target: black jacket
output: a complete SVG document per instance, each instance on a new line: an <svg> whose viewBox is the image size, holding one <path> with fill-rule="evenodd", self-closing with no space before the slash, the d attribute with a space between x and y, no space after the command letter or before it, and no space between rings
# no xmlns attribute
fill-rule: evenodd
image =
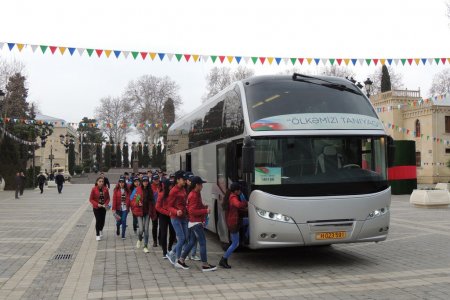
<svg viewBox="0 0 450 300"><path fill-rule="evenodd" d="M37 178L39 184L44 184L46 180L46 177L45 176L41 174L41 175L38 176L38 180Z"/></svg>
<svg viewBox="0 0 450 300"><path fill-rule="evenodd" d="M55 181L57 185L62 185L65 181L64 176L60 174L59 174L55 176Z"/></svg>

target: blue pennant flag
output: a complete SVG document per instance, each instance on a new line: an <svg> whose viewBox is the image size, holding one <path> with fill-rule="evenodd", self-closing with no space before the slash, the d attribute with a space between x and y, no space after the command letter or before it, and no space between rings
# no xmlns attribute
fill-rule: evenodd
<svg viewBox="0 0 450 300"><path fill-rule="evenodd" d="M390 58L387 59L389 65L391 65L393 60Z"/></svg>
<svg viewBox="0 0 450 300"><path fill-rule="evenodd" d="M317 66L319 64L320 60L319 58L314 58L314 60Z"/></svg>
<svg viewBox="0 0 450 300"><path fill-rule="evenodd" d="M280 64L281 60L281 58L280 57L276 57L275 59L278 65Z"/></svg>
<svg viewBox="0 0 450 300"><path fill-rule="evenodd" d="M117 59L120 55L121 51L119 50L114 50L114 53Z"/></svg>
<svg viewBox="0 0 450 300"><path fill-rule="evenodd" d="M69 47L68 49L71 56L72 56L74 52L74 51L77 49L73 47Z"/></svg>
<svg viewBox="0 0 450 300"><path fill-rule="evenodd" d="M424 65L426 64L427 59L426 58L422 58L421 60Z"/></svg>
<svg viewBox="0 0 450 300"><path fill-rule="evenodd" d="M357 59L351 59L352 64L355 65L357 61Z"/></svg>
<svg viewBox="0 0 450 300"><path fill-rule="evenodd" d="M165 55L165 53L158 53L158 55L161 61L164 59Z"/></svg>
<svg viewBox="0 0 450 300"><path fill-rule="evenodd" d="M242 58L241 56L235 56L236 62L239 64Z"/></svg>
<svg viewBox="0 0 450 300"><path fill-rule="evenodd" d="M7 43L10 51L14 48L15 44L16 43Z"/></svg>

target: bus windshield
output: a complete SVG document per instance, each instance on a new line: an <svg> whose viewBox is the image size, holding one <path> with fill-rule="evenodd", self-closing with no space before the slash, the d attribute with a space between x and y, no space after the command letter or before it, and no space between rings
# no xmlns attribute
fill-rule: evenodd
<svg viewBox="0 0 450 300"><path fill-rule="evenodd" d="M281 79L252 82L245 86L245 90L247 102L247 107L251 128L256 131L290 130L343 129L370 129L383 130L383 125L379 120L369 101L352 85L342 85L353 92L330 88L326 86L293 80L287 77Z"/></svg>
<svg viewBox="0 0 450 300"><path fill-rule="evenodd" d="M385 137L350 137L269 137L255 139L255 165L254 184L257 189L280 195L303 196L338 195L361 194L378 192L387 188L387 179L386 146Z"/></svg>

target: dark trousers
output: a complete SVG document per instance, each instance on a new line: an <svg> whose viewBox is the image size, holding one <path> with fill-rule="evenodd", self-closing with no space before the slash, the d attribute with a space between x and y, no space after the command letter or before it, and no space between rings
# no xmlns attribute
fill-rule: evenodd
<svg viewBox="0 0 450 300"><path fill-rule="evenodd" d="M22 196L24 191L25 185L24 183L20 185L20 196Z"/></svg>
<svg viewBox="0 0 450 300"><path fill-rule="evenodd" d="M157 244L158 239L159 241L158 232L158 224L159 214L158 212L158 217L154 220L152 220L152 235L154 244Z"/></svg>
<svg viewBox="0 0 450 300"><path fill-rule="evenodd" d="M133 229L135 233L136 233L136 232L138 228L138 221L137 217L133 214Z"/></svg>
<svg viewBox="0 0 450 300"><path fill-rule="evenodd" d="M21 186L16 186L15 193L15 199L19 199L20 187Z"/></svg>
<svg viewBox="0 0 450 300"><path fill-rule="evenodd" d="M96 235L98 236L100 235L100 231L102 231L105 223L106 209L104 208L93 208L94 216L95 214L96 224Z"/></svg>
<svg viewBox="0 0 450 300"><path fill-rule="evenodd" d="M58 184L57 186L58 190L58 193L61 193L63 188L63 184Z"/></svg>
<svg viewBox="0 0 450 300"><path fill-rule="evenodd" d="M41 192L41 195L43 193L44 185L44 183L39 183L39 188Z"/></svg>
<svg viewBox="0 0 450 300"><path fill-rule="evenodd" d="M176 235L173 227L171 223L170 217L160 213L159 218L159 242L162 248L164 257L166 255L168 250L171 251L176 238ZM169 244L167 248L167 240L168 230L169 232Z"/></svg>

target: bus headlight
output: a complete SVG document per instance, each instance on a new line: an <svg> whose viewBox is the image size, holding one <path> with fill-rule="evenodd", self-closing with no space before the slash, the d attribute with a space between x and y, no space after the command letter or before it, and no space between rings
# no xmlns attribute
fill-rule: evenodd
<svg viewBox="0 0 450 300"><path fill-rule="evenodd" d="M378 217L379 217L386 214L389 210L389 206L387 206L382 208L374 210L375 211L370 212L367 218L368 219L372 219Z"/></svg>
<svg viewBox="0 0 450 300"><path fill-rule="evenodd" d="M256 211L259 216L263 218L275 221L283 222L288 223L295 223L293 219L291 217L278 213L276 213L260 209L256 207Z"/></svg>

